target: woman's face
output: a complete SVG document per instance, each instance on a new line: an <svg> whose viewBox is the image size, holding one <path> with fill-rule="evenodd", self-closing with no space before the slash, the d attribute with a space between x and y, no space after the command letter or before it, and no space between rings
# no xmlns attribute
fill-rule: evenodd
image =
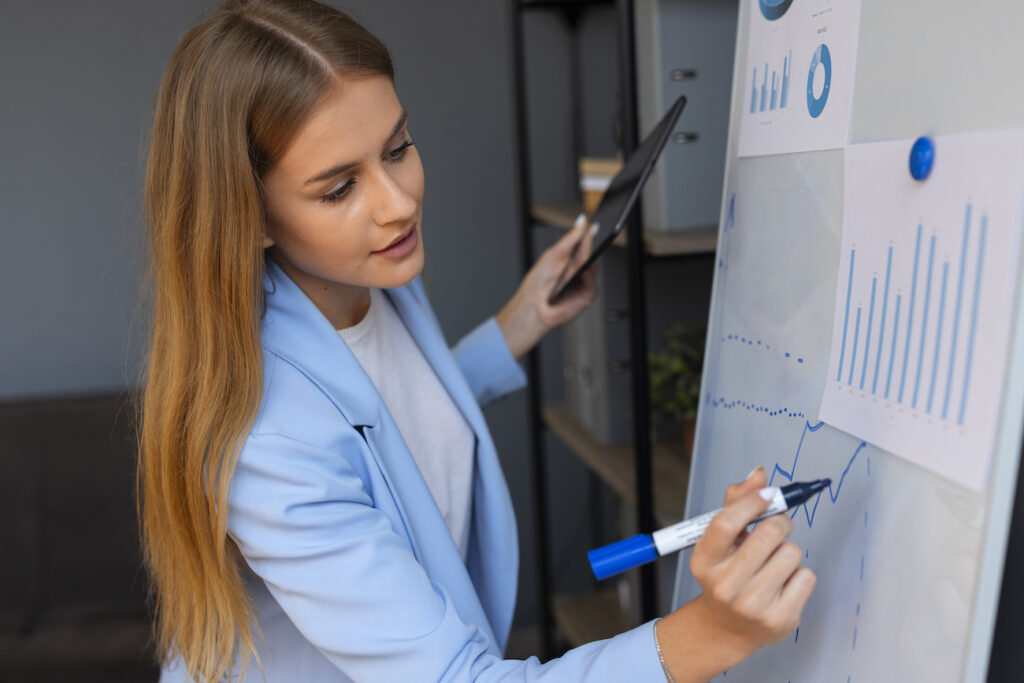
<svg viewBox="0 0 1024 683"><path fill-rule="evenodd" d="M383 76L345 79L311 114L281 159L263 175L268 218L264 246L271 247L271 255L334 323L334 317L346 317L344 307L365 299L366 287L389 288L407 284L421 272L424 261L420 225L424 178L420 159L407 130L405 115L390 80Z"/></svg>

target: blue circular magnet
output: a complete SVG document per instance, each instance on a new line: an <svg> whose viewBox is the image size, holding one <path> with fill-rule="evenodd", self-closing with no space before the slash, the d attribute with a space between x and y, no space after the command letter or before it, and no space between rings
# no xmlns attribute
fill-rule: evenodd
<svg viewBox="0 0 1024 683"><path fill-rule="evenodd" d="M915 180L921 181L928 177L932 169L934 161L934 145L932 141L929 137L922 136L917 139L913 145L910 153L909 162L910 173Z"/></svg>

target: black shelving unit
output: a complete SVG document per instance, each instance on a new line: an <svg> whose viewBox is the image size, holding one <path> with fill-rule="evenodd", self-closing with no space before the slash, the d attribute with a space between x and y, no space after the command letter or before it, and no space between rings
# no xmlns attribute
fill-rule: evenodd
<svg viewBox="0 0 1024 683"><path fill-rule="evenodd" d="M714 229L676 234L645 233L639 208L628 223L624 243L628 262L631 392L633 438L631 446L608 447L597 443L569 418L563 406L545 405L542 393L540 351L534 350L525 361L529 382L529 427L533 457L532 468L536 495L535 522L540 600L542 658L557 655L552 626L569 609L584 615L582 619L603 620L606 631L614 632L630 627L628 620L607 617L618 609L615 597L607 591L593 595L589 601L578 596L554 596L552 591L550 530L544 437L548 431L563 442L601 479L634 508L638 532L646 533L682 517L682 506L664 505L686 489L688 470L681 457L650 441L647 353L647 294L645 290L645 268L651 260L714 252L716 233ZM559 12L568 30L571 113L573 124L572 150L576 159L583 155L582 86L578 28L583 13L600 6L616 12L618 57L617 148L624 158L638 145L637 104L634 39L634 9L632 0L509 0L518 160L521 249L523 272L532 264L535 251L535 234L538 224L568 229L581 209L578 205L537 205L531 195L531 167L524 14L540 9ZM657 617L657 585L654 564L639 568L638 613L642 622ZM585 642L588 638L560 620L561 631L573 645ZM655 487L661 491L661 506L656 508Z"/></svg>

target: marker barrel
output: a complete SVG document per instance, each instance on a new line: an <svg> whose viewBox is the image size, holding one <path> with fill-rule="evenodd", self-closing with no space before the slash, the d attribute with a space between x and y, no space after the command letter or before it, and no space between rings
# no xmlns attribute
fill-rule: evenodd
<svg viewBox="0 0 1024 683"><path fill-rule="evenodd" d="M587 552L594 576L600 580L638 566L654 561L658 557L693 546L705 533L713 518L722 509L717 509L648 534L642 534ZM773 515L781 513L804 502L830 484L830 480L823 479L805 483L793 483L783 487L770 487L759 490L759 494L770 503L768 508L751 523L755 523Z"/></svg>

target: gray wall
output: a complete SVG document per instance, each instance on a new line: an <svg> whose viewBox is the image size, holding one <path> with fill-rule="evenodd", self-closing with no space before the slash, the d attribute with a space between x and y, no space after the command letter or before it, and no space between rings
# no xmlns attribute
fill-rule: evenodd
<svg viewBox="0 0 1024 683"><path fill-rule="evenodd" d="M109 0L84 3L3 3L0 16L0 217L5 248L0 253L0 400L93 393L124 388L134 382L144 341L144 313L137 304L145 251L140 218L142 169L154 94L166 60L184 31L216 3L193 0L166 3ZM441 3L363 1L344 5L389 45L398 71L397 92L410 114L410 126L428 174L424 226L429 286L436 310L451 342L498 309L513 292L519 278L510 51L505 1L451 0ZM518 624L535 619L535 580L525 394L519 393L486 410L516 504L522 553Z"/></svg>

